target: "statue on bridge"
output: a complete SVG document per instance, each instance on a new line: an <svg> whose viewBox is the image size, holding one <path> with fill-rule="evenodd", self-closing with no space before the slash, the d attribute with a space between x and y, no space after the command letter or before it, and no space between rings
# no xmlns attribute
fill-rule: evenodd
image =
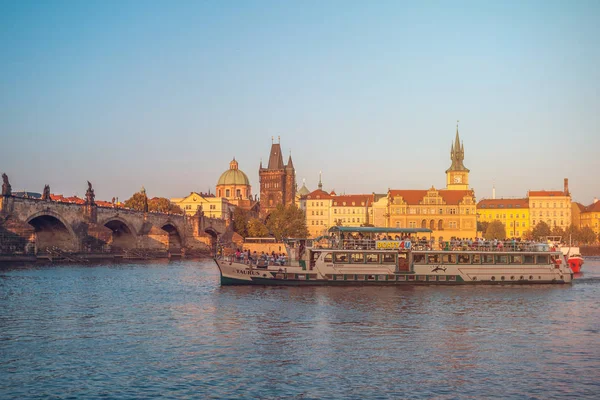
<svg viewBox="0 0 600 400"><path fill-rule="evenodd" d="M148 199L144 186L143 185L141 189L141 193L143 196L143 211L147 214L149 210Z"/></svg>
<svg viewBox="0 0 600 400"><path fill-rule="evenodd" d="M89 205L93 205L95 204L94 200L95 198L94 189L92 188L92 184L88 181L87 180L88 188L86 192L86 204Z"/></svg>
<svg viewBox="0 0 600 400"><path fill-rule="evenodd" d="M42 195L41 200L48 201L50 201L51 200L50 195L50 187L49 185L45 185L43 191Z"/></svg>
<svg viewBox="0 0 600 400"><path fill-rule="evenodd" d="M8 177L4 172L2 175L3 182L2 189L2 195L5 196L11 196L12 194L12 189L8 179Z"/></svg>

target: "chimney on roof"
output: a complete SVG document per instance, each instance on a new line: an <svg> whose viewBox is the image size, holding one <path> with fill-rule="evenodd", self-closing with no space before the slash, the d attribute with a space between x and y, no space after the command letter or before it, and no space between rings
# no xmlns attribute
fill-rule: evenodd
<svg viewBox="0 0 600 400"><path fill-rule="evenodd" d="M569 194L568 183L568 178L564 178L564 192L567 196Z"/></svg>
<svg viewBox="0 0 600 400"><path fill-rule="evenodd" d="M492 195L492 199L495 199L496 197L496 192L495 185L493 185Z"/></svg>

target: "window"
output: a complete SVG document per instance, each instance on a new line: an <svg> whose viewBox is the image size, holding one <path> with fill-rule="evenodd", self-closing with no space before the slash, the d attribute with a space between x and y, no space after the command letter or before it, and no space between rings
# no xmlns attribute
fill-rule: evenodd
<svg viewBox="0 0 600 400"><path fill-rule="evenodd" d="M469 264L470 262L470 255L466 254L459 254L458 259L458 263L461 264Z"/></svg>
<svg viewBox="0 0 600 400"><path fill-rule="evenodd" d="M395 257L394 253L383 253L382 256L382 263L395 263Z"/></svg>
<svg viewBox="0 0 600 400"><path fill-rule="evenodd" d="M345 253L335 253L334 256L334 262L339 263L346 263L348 260L348 255Z"/></svg>
<svg viewBox="0 0 600 400"><path fill-rule="evenodd" d="M413 260L415 264L425 264L425 255L423 254L414 254L413 256Z"/></svg>
<svg viewBox="0 0 600 400"><path fill-rule="evenodd" d="M534 264L534 255L524 255L524 264Z"/></svg>
<svg viewBox="0 0 600 400"><path fill-rule="evenodd" d="M443 209L441 208L439 208L439 214L443 214Z"/></svg>
<svg viewBox="0 0 600 400"><path fill-rule="evenodd" d="M379 258L377 253L367 253L366 256L366 262L369 263L377 263L379 262Z"/></svg>
<svg viewBox="0 0 600 400"><path fill-rule="evenodd" d="M493 264L494 262L494 256L490 254L482 254L481 256L481 260L482 264Z"/></svg>
<svg viewBox="0 0 600 400"><path fill-rule="evenodd" d="M546 265L544 264L549 264L549 259L547 255L538 255L537 258L537 264Z"/></svg>
<svg viewBox="0 0 600 400"><path fill-rule="evenodd" d="M479 254L473 254L472 257L472 263L475 264L480 264L481 262L481 255Z"/></svg>
<svg viewBox="0 0 600 400"><path fill-rule="evenodd" d="M449 210L449 214L453 214L452 215L456 214L456 209L454 208L450 208Z"/></svg>
<svg viewBox="0 0 600 400"><path fill-rule="evenodd" d="M428 254L427 258L428 262L428 264L438 264L440 259L439 254Z"/></svg>
<svg viewBox="0 0 600 400"><path fill-rule="evenodd" d="M351 262L354 263L364 263L364 254L362 253L351 253Z"/></svg>
<svg viewBox="0 0 600 400"><path fill-rule="evenodd" d="M498 264L507 264L508 260L508 256L506 255L495 255L495 263Z"/></svg>
<svg viewBox="0 0 600 400"><path fill-rule="evenodd" d="M315 215L314 212L315 214L314 210L310 212L312 212L311 216L312 215Z"/></svg>
<svg viewBox="0 0 600 400"><path fill-rule="evenodd" d="M241 191L242 190L238 189L236 191L236 197L239 197L237 198L241 197Z"/></svg>
<svg viewBox="0 0 600 400"><path fill-rule="evenodd" d="M409 224L409 228L416 228L416 222L414 221L410 221Z"/></svg>
<svg viewBox="0 0 600 400"><path fill-rule="evenodd" d="M456 255L454 254L443 254L442 257L442 263L445 264L456 264Z"/></svg>
<svg viewBox="0 0 600 400"><path fill-rule="evenodd" d="M324 258L324 262L332 262L332 255L331 253L327 253Z"/></svg>
<svg viewBox="0 0 600 400"><path fill-rule="evenodd" d="M230 189L226 189L226 197L230 197Z"/></svg>

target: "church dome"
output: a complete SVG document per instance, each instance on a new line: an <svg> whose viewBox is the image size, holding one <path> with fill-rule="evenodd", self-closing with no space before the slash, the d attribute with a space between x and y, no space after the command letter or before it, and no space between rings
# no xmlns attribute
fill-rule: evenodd
<svg viewBox="0 0 600 400"><path fill-rule="evenodd" d="M298 191L298 195L303 196L308 195L310 192L308 188L306 186L304 180L302 186Z"/></svg>
<svg viewBox="0 0 600 400"><path fill-rule="evenodd" d="M245 173L238 169L238 162L234 159L230 163L230 169L224 172L220 177L218 181L217 186L222 185L250 185L249 180Z"/></svg>

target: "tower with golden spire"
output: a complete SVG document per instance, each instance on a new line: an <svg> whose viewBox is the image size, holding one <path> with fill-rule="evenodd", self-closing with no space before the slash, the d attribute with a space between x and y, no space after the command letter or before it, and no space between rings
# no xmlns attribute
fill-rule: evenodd
<svg viewBox="0 0 600 400"><path fill-rule="evenodd" d="M446 170L447 180L447 189L452 190L469 190L469 174L470 170L465 167L463 163L464 159L464 145L460 140L458 126L458 121L457 121L455 141L451 146L451 166Z"/></svg>

